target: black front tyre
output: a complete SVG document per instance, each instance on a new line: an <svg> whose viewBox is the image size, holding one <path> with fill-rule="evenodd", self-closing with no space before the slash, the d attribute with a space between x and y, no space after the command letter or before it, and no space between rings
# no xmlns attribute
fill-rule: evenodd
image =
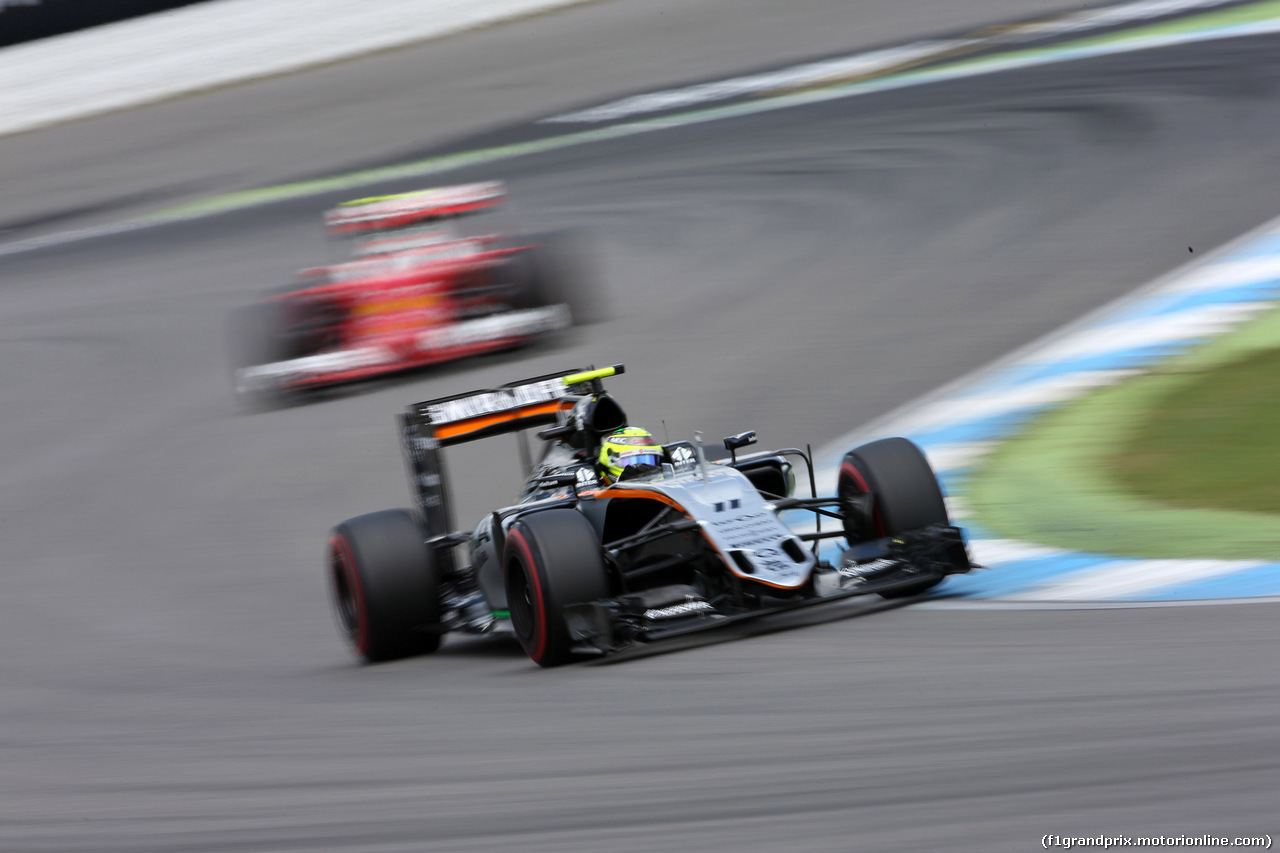
<svg viewBox="0 0 1280 853"><path fill-rule="evenodd" d="M431 549L425 544L425 530L412 512L402 509L372 513L347 520L333 529L329 542L328 567L331 594L342 632L363 660L372 663L431 653L439 647L439 580Z"/></svg>
<svg viewBox="0 0 1280 853"><path fill-rule="evenodd" d="M557 666L575 659L563 612L566 605L607 598L609 586L601 545L592 524L574 509L552 509L525 515L507 530L504 552L505 580L508 606L516 636L531 659L543 667Z"/></svg>
<svg viewBox="0 0 1280 853"><path fill-rule="evenodd" d="M837 492L845 512L845 534L850 544L893 535L933 525L951 525L940 485L927 459L917 445L905 438L889 438L859 446L845 455L839 471ZM941 578L932 578L909 586L882 593L885 598L903 598L918 595L940 582Z"/></svg>

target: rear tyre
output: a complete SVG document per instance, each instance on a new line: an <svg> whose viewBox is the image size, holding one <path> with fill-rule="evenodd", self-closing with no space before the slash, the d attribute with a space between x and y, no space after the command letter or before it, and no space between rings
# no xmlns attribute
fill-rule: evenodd
<svg viewBox="0 0 1280 853"><path fill-rule="evenodd" d="M373 663L434 652L440 646L439 621L439 578L431 550L425 543L425 532L412 512L401 509L373 513L346 520L333 529L329 542L328 566L331 594L341 630L359 656Z"/></svg>
<svg viewBox="0 0 1280 853"><path fill-rule="evenodd" d="M563 614L566 605L602 599L609 594L608 579L600 542L592 525L582 514L572 509L552 509L527 515L514 522L507 532L504 552L505 581L508 605L516 636L531 659L540 666L549 667L568 663L577 657L571 650L572 643Z"/></svg>
<svg viewBox="0 0 1280 853"><path fill-rule="evenodd" d="M928 460L915 444L904 438L888 438L861 446L846 454L839 469L837 493L845 513L845 535L851 544L892 535L936 524L949 525L950 521L941 488ZM886 599L896 599L918 595L940 582L941 577L880 594Z"/></svg>

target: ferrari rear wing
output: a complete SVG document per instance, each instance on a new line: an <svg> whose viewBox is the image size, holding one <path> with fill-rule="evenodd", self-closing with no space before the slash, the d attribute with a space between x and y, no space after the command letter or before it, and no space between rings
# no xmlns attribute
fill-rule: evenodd
<svg viewBox="0 0 1280 853"><path fill-rule="evenodd" d="M560 412L569 410L580 398L602 392L601 379L625 373L625 365L619 364L603 368L551 373L492 388L412 404L400 417L401 435L410 477L410 484L431 536L441 536L453 531L441 448L497 435L557 424Z"/></svg>
<svg viewBox="0 0 1280 853"><path fill-rule="evenodd" d="M331 234L351 235L404 227L430 221L454 217L491 208L501 204L507 194L503 182L494 181L436 188L392 195L364 198L342 203L325 214L326 227Z"/></svg>

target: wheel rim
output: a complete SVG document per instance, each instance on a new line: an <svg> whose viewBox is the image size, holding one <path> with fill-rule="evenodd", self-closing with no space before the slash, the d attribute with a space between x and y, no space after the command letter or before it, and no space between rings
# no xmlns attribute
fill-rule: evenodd
<svg viewBox="0 0 1280 853"><path fill-rule="evenodd" d="M845 462L841 467L838 485L837 496L840 500L845 501L857 496L868 494L871 490L861 472L852 464ZM879 506L875 504L870 520L870 529L861 529L857 531L860 540L886 536L887 530ZM865 526L859 523L859 529Z"/></svg>
<svg viewBox="0 0 1280 853"><path fill-rule="evenodd" d="M360 603L356 591L352 586L351 578L354 567L350 565L341 543L334 541L331 546L330 573L334 606L341 628L350 641L357 646L360 646L361 634Z"/></svg>
<svg viewBox="0 0 1280 853"><path fill-rule="evenodd" d="M524 568L518 560L513 560L508 569L509 576L508 585L508 607L513 628L520 639L526 642L531 641L534 633L534 605L532 599L532 591Z"/></svg>

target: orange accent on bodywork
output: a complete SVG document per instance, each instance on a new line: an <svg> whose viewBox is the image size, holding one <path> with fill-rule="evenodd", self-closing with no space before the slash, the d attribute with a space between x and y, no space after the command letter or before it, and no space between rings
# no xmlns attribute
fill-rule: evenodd
<svg viewBox="0 0 1280 853"><path fill-rule="evenodd" d="M418 310L430 309L442 300L439 294L427 294L415 296L385 299L372 298L367 301L352 306L351 313L357 316Z"/></svg>
<svg viewBox="0 0 1280 853"><path fill-rule="evenodd" d="M610 487L592 492L579 492L579 494L594 495L597 499L608 498L641 498L655 500L665 504L690 517L688 511L674 500L661 493L645 490ZM773 588L788 590L794 590L798 587L771 583L741 572L731 558L717 547L713 541L703 533L703 538L720 556L726 567L738 577Z"/></svg>
<svg viewBox="0 0 1280 853"><path fill-rule="evenodd" d="M594 492L595 497L602 498L622 497L629 498L639 497L659 501L687 515L687 510L675 501L664 494L643 490L639 490L612 488L608 488ZM594 494L588 491L581 494Z"/></svg>
<svg viewBox="0 0 1280 853"><path fill-rule="evenodd" d="M449 439L475 432L497 425L536 415L555 414L562 406L561 401L554 401L481 416L435 427L434 434L437 439Z"/></svg>

